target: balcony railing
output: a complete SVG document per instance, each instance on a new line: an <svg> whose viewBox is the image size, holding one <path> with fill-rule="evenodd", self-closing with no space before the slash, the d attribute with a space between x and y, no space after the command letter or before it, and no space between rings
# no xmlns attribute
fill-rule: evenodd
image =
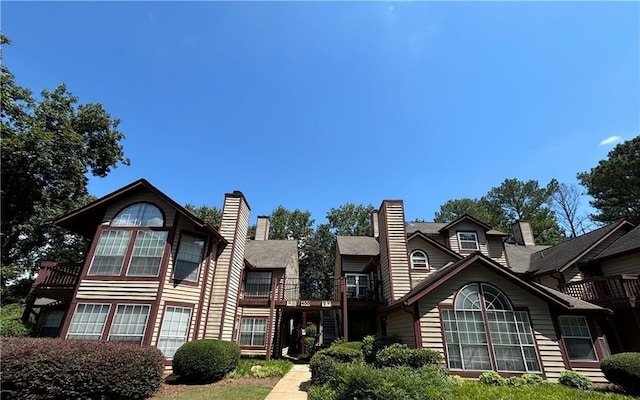
<svg viewBox="0 0 640 400"><path fill-rule="evenodd" d="M640 301L640 277L637 275L617 275L613 276L601 276L588 278L580 281L567 283L558 287L564 293L583 300L596 304L604 306L609 306L633 304L637 301Z"/></svg>
<svg viewBox="0 0 640 400"><path fill-rule="evenodd" d="M32 286L32 291L47 289L74 289L78 283L79 278L83 265L82 263L64 263L45 261L41 263L41 268L36 279Z"/></svg>
<svg viewBox="0 0 640 400"><path fill-rule="evenodd" d="M275 291L275 300L293 301L302 300L327 300L340 301L342 290L342 278L318 280L307 282L297 278L287 278L277 280ZM270 298L272 281L266 278L251 280L242 284L240 298L245 300ZM373 302L379 301L380 297L376 288L380 287L372 281L372 288L364 288L360 287L357 291L351 287L346 287L347 299Z"/></svg>

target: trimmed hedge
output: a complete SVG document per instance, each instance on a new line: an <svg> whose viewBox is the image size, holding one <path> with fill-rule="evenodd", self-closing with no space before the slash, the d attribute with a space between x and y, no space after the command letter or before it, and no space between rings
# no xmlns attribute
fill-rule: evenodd
<svg viewBox="0 0 640 400"><path fill-rule="evenodd" d="M173 359L173 369L174 373L184 380L190 382L213 382L221 379L228 373L234 370L238 366L241 351L238 345L227 341L211 339L203 339L188 342L182 345L176 352Z"/></svg>
<svg viewBox="0 0 640 400"><path fill-rule="evenodd" d="M365 362L370 363L374 363L376 359L376 354L384 348L396 343L400 343L400 338L393 336L387 336L379 334L366 336L362 341L361 349L364 356Z"/></svg>
<svg viewBox="0 0 640 400"><path fill-rule="evenodd" d="M608 380L624 389L628 393L634 395L640 395L640 353L633 353L629 352L612 355L602 360L600 364L601 369L607 379Z"/></svg>
<svg viewBox="0 0 640 400"><path fill-rule="evenodd" d="M562 385L579 389L586 390L592 389L593 385L592 381L586 376L577 372L573 371L563 371L559 377L558 382Z"/></svg>
<svg viewBox="0 0 640 400"><path fill-rule="evenodd" d="M443 358L438 352L428 349L412 349L403 344L396 343L382 349L376 354L375 365L380 368L387 367L402 367L421 368L428 365L437 366L443 364Z"/></svg>
<svg viewBox="0 0 640 400"><path fill-rule="evenodd" d="M38 400L53 399L144 399L150 397L160 388L164 370L162 353L155 348L134 346L116 343L42 338L1 338L2 347L1 360L2 364L1 387L1 398Z"/></svg>
<svg viewBox="0 0 640 400"><path fill-rule="evenodd" d="M337 375L337 366L342 363L361 363L363 360L363 355L361 351L357 349L358 345L352 345L348 343L339 343L318 352L310 359L310 369L313 383L319 385L334 382Z"/></svg>

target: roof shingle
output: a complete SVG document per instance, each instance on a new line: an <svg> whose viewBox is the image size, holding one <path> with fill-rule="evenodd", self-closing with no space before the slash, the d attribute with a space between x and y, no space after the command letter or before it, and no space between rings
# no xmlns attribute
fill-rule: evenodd
<svg viewBox="0 0 640 400"><path fill-rule="evenodd" d="M351 255L374 256L379 255L379 243L375 238L367 236L337 236L337 245L341 255Z"/></svg>
<svg viewBox="0 0 640 400"><path fill-rule="evenodd" d="M251 240L246 242L245 253L245 259L253 266L257 268L286 268L297 256L298 247L297 246L297 241L293 240Z"/></svg>

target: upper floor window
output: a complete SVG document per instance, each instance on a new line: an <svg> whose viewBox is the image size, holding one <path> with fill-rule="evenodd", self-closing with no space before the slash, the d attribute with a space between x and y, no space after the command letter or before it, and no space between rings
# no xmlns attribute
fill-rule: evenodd
<svg viewBox="0 0 640 400"><path fill-rule="evenodd" d="M245 297L269 297L271 290L271 272L257 271L247 271L245 279L245 286L244 293Z"/></svg>
<svg viewBox="0 0 640 400"><path fill-rule="evenodd" d="M205 243L205 239L201 237L185 233L182 233L180 239L174 270L174 279L179 280L184 280L198 282L199 267L204 257Z"/></svg>
<svg viewBox="0 0 640 400"><path fill-rule="evenodd" d="M103 230L99 239L87 275L101 275L116 276L120 275L126 257L130 253L127 275L134 276L157 276L162 260L167 239L168 231L138 230L134 231L124 230Z"/></svg>
<svg viewBox="0 0 640 400"><path fill-rule="evenodd" d="M515 311L506 295L491 285L472 283L460 289L455 298L453 310L449 309L442 310L448 364L451 369L484 371L493 369L506 372L540 372L541 370L528 313L524 311Z"/></svg>
<svg viewBox="0 0 640 400"><path fill-rule="evenodd" d="M413 268L424 269L429 269L428 258L426 254L426 253L420 250L416 250L411 253L410 262L411 260L411 267Z"/></svg>
<svg viewBox="0 0 640 400"><path fill-rule="evenodd" d="M457 233L459 245L460 250L479 250L477 235L475 232L459 232Z"/></svg>
<svg viewBox="0 0 640 400"><path fill-rule="evenodd" d="M368 297L372 297L369 295L370 287L370 283L369 276L365 274L345 273L347 297L351 299L357 299L366 300Z"/></svg>
<svg viewBox="0 0 640 400"><path fill-rule="evenodd" d="M128 227L164 227L164 220L163 215L159 208L152 204L148 203L137 203L127 207L118 213L116 217L112 220L111 226Z"/></svg>

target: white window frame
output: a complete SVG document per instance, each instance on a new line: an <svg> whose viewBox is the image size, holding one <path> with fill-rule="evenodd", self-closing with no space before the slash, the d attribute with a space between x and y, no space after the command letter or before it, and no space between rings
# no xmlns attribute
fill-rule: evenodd
<svg viewBox="0 0 640 400"><path fill-rule="evenodd" d="M166 359L173 359L176 350L187 341L188 335L190 328L193 309L192 308L168 305L165 308L164 314L162 322L162 327L158 339L157 347L163 354ZM174 313L179 310L180 313L187 312L186 326L182 328L178 325L179 329L183 329L183 331L178 331L178 329L173 329L175 323L181 324L182 322L181 318L175 318L176 314ZM167 320L168 316L172 316L171 320Z"/></svg>
<svg viewBox="0 0 640 400"><path fill-rule="evenodd" d="M595 345L588 322L585 316L581 315L563 315L558 317L558 326L561 333L564 345L565 345L567 356L571 362L598 362L599 360ZM594 358L571 358L571 353L569 349L570 345L567 339L583 340L584 341L588 340L591 345L591 348L593 352ZM582 335L568 334L566 333L566 328L571 329L571 325L569 321L581 322L581 325L573 325L586 330L587 332L587 336ZM568 325L563 324L568 322Z"/></svg>
<svg viewBox="0 0 640 400"><path fill-rule="evenodd" d="M459 231L461 232L457 232L457 237L459 246L459 250L464 251L476 251L480 249L479 245L478 236L476 232L470 231ZM462 240L461 235L472 235L474 236L474 240L467 239L463 239ZM464 247L463 243L474 243L475 248L468 248Z"/></svg>
<svg viewBox="0 0 640 400"><path fill-rule="evenodd" d="M427 253L421 250L415 250L411 252L410 260L412 269L426 269L427 271L430 269L429 260Z"/></svg>
<svg viewBox="0 0 640 400"><path fill-rule="evenodd" d="M77 303L74 311L71 322L67 331L66 336L67 339L94 340L101 340L104 332L105 326L111 310L111 304L97 303ZM83 313L88 306L93 306L90 315L98 305L102 311L106 306L106 312L102 321L101 322L101 326L100 333L91 333L75 331L73 330L86 326L89 322L88 320L82 321L76 321L77 318L83 318L78 316L78 311L81 306L83 307ZM84 336L93 336L91 339ZM98 321L92 322L94 325Z"/></svg>
<svg viewBox="0 0 640 400"><path fill-rule="evenodd" d="M147 304L141 304L124 303L116 305L114 315L109 327L108 341L122 342L125 343L141 345L143 343L147 328L149 324L149 317L151 306ZM118 313L122 307L123 312L129 307L133 307L134 311L138 306L142 310L146 310L146 314L144 318L143 328L141 333L134 332L134 333L129 332L123 333L114 333L114 328L116 325L118 317ZM139 342L122 340L116 339L119 337L135 337L139 337ZM140 325L138 324L133 324L123 323L122 326L125 327Z"/></svg>
<svg viewBox="0 0 640 400"><path fill-rule="evenodd" d="M119 276L122 272L122 267L126 258L131 240L133 235L133 231L127 230L106 229L101 231L94 252L87 274L90 276ZM115 273L99 273L94 271L94 265L97 257L105 257L112 256L110 253L109 255L99 254L103 251L102 249L107 247L105 243L109 240L107 236L114 232L117 234L124 234L120 239L118 246L118 250L120 251L126 239L126 245L124 245L124 251L120 256L120 252L115 256L123 258L120 261L120 265L117 271L112 271ZM113 248L109 248L109 252L113 252Z"/></svg>
<svg viewBox="0 0 640 400"><path fill-rule="evenodd" d="M239 335L238 340L238 345L241 347L254 347L265 348L267 341L267 326L269 322L268 318L256 317L242 317L241 320ZM264 331L260 331L255 329L256 325L255 322L259 320L264 321ZM263 344L256 344L255 340L259 335L263 335ZM243 343L243 334L250 334L249 343Z"/></svg>
<svg viewBox="0 0 640 400"><path fill-rule="evenodd" d="M367 294L367 290L371 290L371 280L368 274L352 273L345 273L345 277L347 293L349 293L349 288L355 288L353 297L348 294L348 299L359 299L366 298ZM355 277L355 283L349 284L348 277ZM361 278L366 278L366 286L360 284Z"/></svg>
<svg viewBox="0 0 640 400"><path fill-rule="evenodd" d="M156 277L158 276L163 263L165 250L167 245L168 231L164 230L137 230L134 236L129 241L134 240L131 252L128 261L127 276L146 277ZM140 254L136 255L136 251L149 250L140 246L139 245L138 240L142 235L146 235L148 233L153 234L160 234L164 236L162 240L163 243L160 249L161 254L155 270L155 274L136 273L132 273L132 264L134 257L145 258L157 258L157 256L147 256Z"/></svg>

